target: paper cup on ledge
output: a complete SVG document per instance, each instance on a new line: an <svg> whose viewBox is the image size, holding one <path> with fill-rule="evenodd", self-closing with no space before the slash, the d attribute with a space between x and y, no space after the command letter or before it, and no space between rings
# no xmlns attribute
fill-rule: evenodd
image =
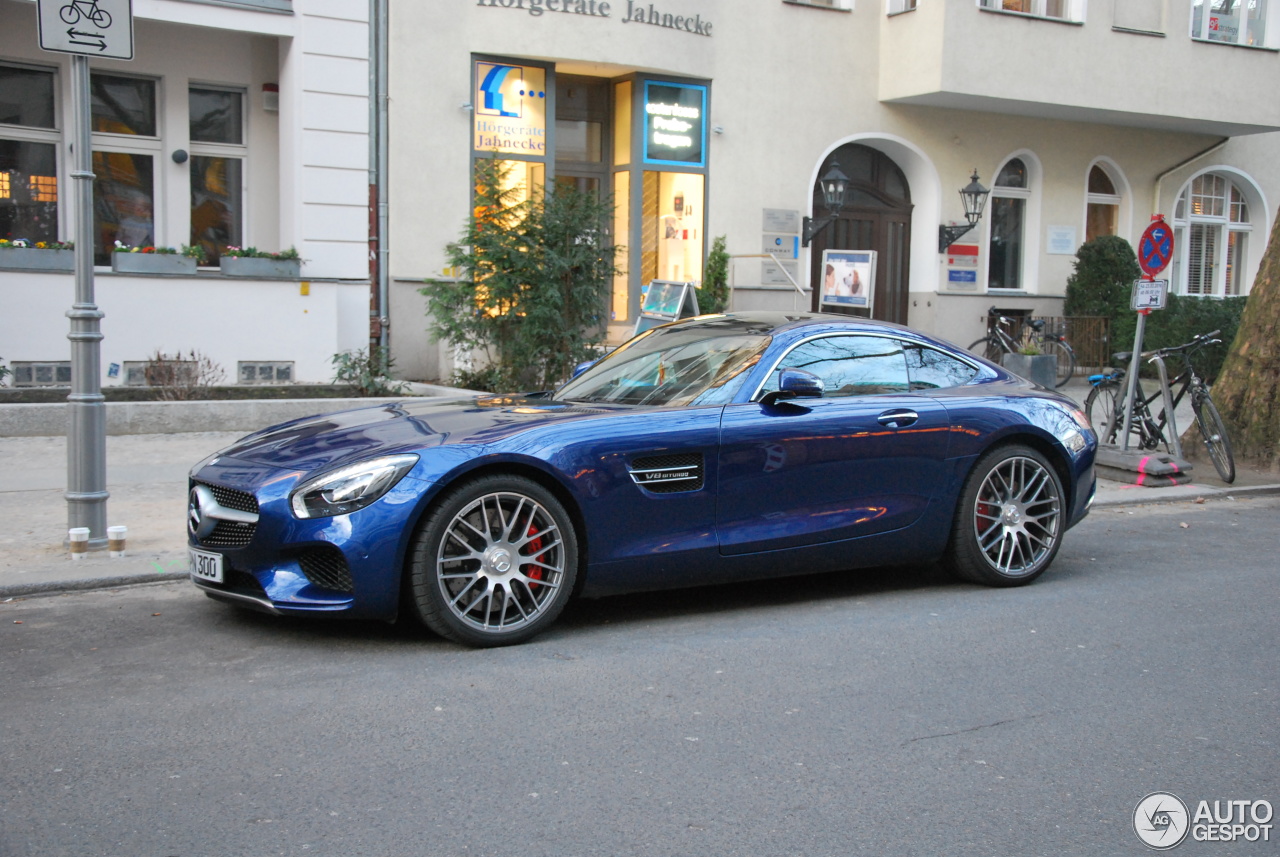
<svg viewBox="0 0 1280 857"><path fill-rule="evenodd" d="M78 560L82 559L87 555L90 532L90 528L84 527L77 527L68 529L69 547L72 560Z"/></svg>
<svg viewBox="0 0 1280 857"><path fill-rule="evenodd" d="M122 557L125 555L127 531L127 526L120 525L107 527L108 543L109 553L110 557Z"/></svg>

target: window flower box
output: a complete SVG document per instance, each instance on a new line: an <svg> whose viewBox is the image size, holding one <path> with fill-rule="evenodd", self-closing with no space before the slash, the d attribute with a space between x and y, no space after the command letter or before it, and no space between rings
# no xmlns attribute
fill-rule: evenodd
<svg viewBox="0 0 1280 857"><path fill-rule="evenodd" d="M74 249L42 249L34 247L14 246L0 246L0 270L31 271L58 273L68 273L74 270L75 262Z"/></svg>
<svg viewBox="0 0 1280 857"><path fill-rule="evenodd" d="M142 274L195 275L197 268L197 258L173 253L117 252L112 252L112 270L119 273Z"/></svg>
<svg viewBox="0 0 1280 857"><path fill-rule="evenodd" d="M300 259L279 259L263 257L240 257L223 255L220 259L220 269L223 276L264 279L297 279L300 275Z"/></svg>
<svg viewBox="0 0 1280 857"><path fill-rule="evenodd" d="M301 258L295 248L277 252L261 251L253 247L241 247L229 246L220 255L220 268L224 276L235 277L269 279L298 279L300 275Z"/></svg>

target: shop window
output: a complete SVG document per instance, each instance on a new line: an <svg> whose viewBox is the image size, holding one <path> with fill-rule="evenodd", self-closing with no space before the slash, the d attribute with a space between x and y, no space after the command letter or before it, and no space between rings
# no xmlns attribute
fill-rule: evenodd
<svg viewBox="0 0 1280 857"><path fill-rule="evenodd" d="M1193 39L1230 44L1253 46L1267 46L1265 25L1268 5L1274 5L1275 0L1194 0L1192 7L1191 35Z"/></svg>
<svg viewBox="0 0 1280 857"><path fill-rule="evenodd" d="M645 171L643 175L642 232L642 283L654 280L701 281L704 250L702 233L704 186L703 175L668 172Z"/></svg>
<svg viewBox="0 0 1280 857"><path fill-rule="evenodd" d="M110 265L110 255L117 243L142 247L156 244L155 165L161 150L157 127L157 83L151 79L95 74L91 76L91 127L93 132L94 210L94 264Z"/></svg>
<svg viewBox="0 0 1280 857"><path fill-rule="evenodd" d="M31 242L58 240L58 143L60 139L55 120L55 72L47 69L0 63L0 239L24 239Z"/></svg>
<svg viewBox="0 0 1280 857"><path fill-rule="evenodd" d="M193 86L189 91L189 135L192 154L190 159L191 221L190 244L204 247L207 264L216 265L223 251L229 246L241 246L243 242L244 200L246 149L244 143L244 107L246 99L243 91Z"/></svg>
<svg viewBox="0 0 1280 857"><path fill-rule="evenodd" d="M1253 230L1248 199L1244 188L1226 176L1209 173L1195 178L1180 196L1175 207L1175 248L1183 248L1175 257L1173 272L1173 288L1181 294L1208 297L1246 295L1250 289L1244 280L1247 268L1249 240Z"/></svg>
<svg viewBox="0 0 1280 857"><path fill-rule="evenodd" d="M1027 205L1030 198L1030 183L1027 166L1021 158L1014 158L1007 162L997 175L991 195L990 208L990 235L988 287L992 289L1023 289L1022 271L1025 250Z"/></svg>
<svg viewBox="0 0 1280 857"><path fill-rule="evenodd" d="M899 14L904 12L913 11L917 8L917 0L888 0L887 14L892 15Z"/></svg>
<svg viewBox="0 0 1280 857"><path fill-rule="evenodd" d="M1096 164L1090 169L1087 186L1086 242L1105 235L1115 235L1118 231L1121 197L1117 191L1116 183L1101 165Z"/></svg>

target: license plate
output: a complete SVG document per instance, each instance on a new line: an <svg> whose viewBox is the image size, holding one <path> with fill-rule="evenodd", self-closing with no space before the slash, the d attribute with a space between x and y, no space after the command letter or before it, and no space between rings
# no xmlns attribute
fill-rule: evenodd
<svg viewBox="0 0 1280 857"><path fill-rule="evenodd" d="M221 554L211 553L189 548L190 573L193 579L202 580L217 583L222 583L224 579L223 574L223 558Z"/></svg>

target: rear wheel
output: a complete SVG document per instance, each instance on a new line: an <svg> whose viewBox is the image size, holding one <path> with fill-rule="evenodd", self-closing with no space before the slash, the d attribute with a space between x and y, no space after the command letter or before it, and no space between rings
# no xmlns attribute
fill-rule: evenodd
<svg viewBox="0 0 1280 857"><path fill-rule="evenodd" d="M1215 468L1224 482L1233 483L1235 476L1235 468L1233 455L1228 435L1216 407L1206 392L1201 392L1193 396L1193 409L1199 430Z"/></svg>
<svg viewBox="0 0 1280 857"><path fill-rule="evenodd" d="M945 561L956 574L970 581L995 586L1022 585L1035 579L1049 566L1059 549L1065 528L1064 491L1055 469L1041 453L1023 445L1010 445L993 449L981 457L966 481L957 510Z"/></svg>
<svg viewBox="0 0 1280 857"><path fill-rule="evenodd" d="M1074 352L1069 345L1057 339L1045 339L1042 345L1043 353L1052 355L1056 358L1055 381L1055 386L1060 388L1066 384L1073 376L1076 364Z"/></svg>
<svg viewBox="0 0 1280 857"><path fill-rule="evenodd" d="M973 353L982 356L988 360L1000 365L1004 350L999 340L995 336L990 336L976 341L968 346L968 350Z"/></svg>
<svg viewBox="0 0 1280 857"><path fill-rule="evenodd" d="M578 571L577 537L569 514L555 496L534 481L522 477L498 475L479 478L449 491L429 514L418 535L411 554L410 581L413 602L422 621L434 632L457 642L482 648L525 642L554 622L571 596Z"/></svg>

